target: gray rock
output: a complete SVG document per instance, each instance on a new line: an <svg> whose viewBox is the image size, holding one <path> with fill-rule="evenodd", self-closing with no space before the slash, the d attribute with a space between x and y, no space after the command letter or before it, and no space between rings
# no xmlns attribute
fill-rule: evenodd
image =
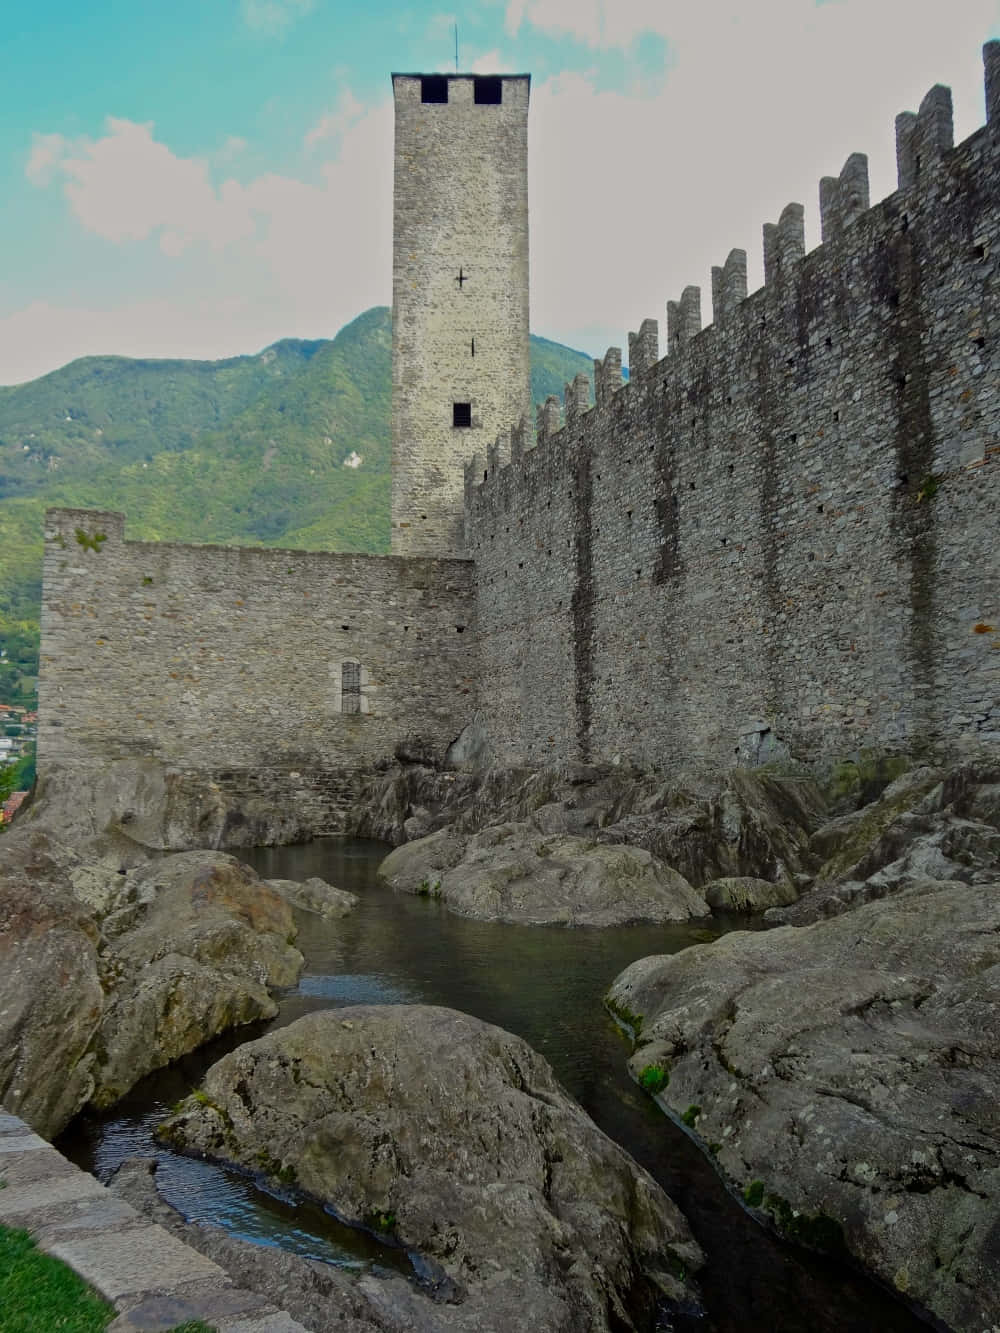
<svg viewBox="0 0 1000 1333"><path fill-rule="evenodd" d="M741 912L756 912L777 906L786 905L796 901L798 894L795 885L786 880L777 883L746 876L721 878L712 882L704 888L705 899L710 907Z"/></svg>
<svg viewBox="0 0 1000 1333"><path fill-rule="evenodd" d="M86 799L81 799L79 775L48 763L26 818L86 855L111 841L159 851L210 847L234 847L293 842L311 836L313 830L289 809L278 810L265 797L236 799L206 777L173 771L157 759L121 759L102 764L90 777Z"/></svg>
<svg viewBox="0 0 1000 1333"><path fill-rule="evenodd" d="M1000 1265L1000 1030L996 1021L1000 994L1000 885L926 882L806 928L735 934L672 956L641 959L616 979L609 996L613 1007L641 1025L640 1043L630 1063L637 1073L654 1064L670 1075L659 1098L676 1113L693 1118L698 1135L716 1147L718 1163L740 1187L747 1187L784 1228L807 1239L832 1239L838 1225L852 1254L884 1280L929 1308L952 1327L976 1333L1000 1322L1000 1291L994 1279Z"/></svg>
<svg viewBox="0 0 1000 1333"><path fill-rule="evenodd" d="M361 1285L387 1328L448 1329L502 1333L522 1327L571 1333L646 1326L658 1297L682 1298L690 1289L675 1273L697 1270L702 1258L680 1214L656 1183L600 1131L558 1085L547 1063L520 1039L464 1014L426 1006L385 1006L317 1012L230 1053L208 1071L202 1093L165 1124L164 1133L184 1149L258 1169L263 1162L347 1217L390 1229L439 1273L451 1303L432 1306L421 1293L380 1290L371 1278Z"/></svg>
<svg viewBox="0 0 1000 1333"><path fill-rule="evenodd" d="M703 898L675 871L642 848L604 844L566 834L544 836L528 822L488 826L465 843L446 830L397 849L382 862L378 876L395 888L439 898L451 911L477 919L535 924L608 926L640 921L678 921L709 914Z"/></svg>
<svg viewBox="0 0 1000 1333"><path fill-rule="evenodd" d="M278 894L293 907L302 911L314 913L326 919L337 919L348 915L357 905L358 900L355 894L334 887L317 877L312 877L302 881L275 879L265 881L268 887Z"/></svg>
<svg viewBox="0 0 1000 1333"><path fill-rule="evenodd" d="M46 1139L55 1136L87 1101L93 1089L91 1044L101 1020L104 1000L98 961L99 931L74 897L63 873L42 851L26 856L25 867L9 866L0 878L0 1102ZM4 853L11 853L15 832L4 835Z"/></svg>
<svg viewBox="0 0 1000 1333"><path fill-rule="evenodd" d="M277 1008L267 988L294 985L303 965L302 955L290 943L296 931L289 905L242 863L224 853L186 852L164 858L128 874L125 889L133 904L129 911L129 928L112 940L101 959L102 972L108 992L96 1044L93 1103L102 1107L112 1104L148 1072L161 1067L231 1027L275 1015Z"/></svg>

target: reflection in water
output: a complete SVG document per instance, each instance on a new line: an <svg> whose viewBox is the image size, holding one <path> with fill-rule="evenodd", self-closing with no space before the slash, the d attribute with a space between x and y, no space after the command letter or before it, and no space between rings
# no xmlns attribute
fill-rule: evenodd
<svg viewBox="0 0 1000 1333"><path fill-rule="evenodd" d="M308 966L299 986L282 998L280 1015L270 1027L285 1025L313 1010L359 1004L431 1003L462 1010L521 1035L550 1061L561 1081L599 1125L654 1175L685 1212L709 1260L703 1279L707 1316L696 1325L707 1333L786 1330L790 1333L892 1333L925 1327L891 1297L843 1266L783 1247L751 1221L724 1188L711 1164L686 1133L667 1119L624 1073L628 1046L603 1009L602 998L615 975L635 959L657 953L671 953L747 923L711 918L711 924L627 927L605 930L510 926L469 921L449 913L435 900L394 893L377 884L374 871L387 849L377 842L327 840L296 847L266 848L240 853L265 877L304 879L314 875L359 894L362 901L351 916L330 923L302 914L298 942ZM150 1076L108 1119L80 1121L60 1147L105 1178L126 1155L155 1153L162 1160L157 1179L166 1197L187 1216L225 1226L245 1237L342 1264L400 1266L404 1257L336 1224L316 1206L273 1200L240 1176L169 1153L151 1144L150 1131L169 1105L196 1085L205 1069L226 1050L266 1029L262 1026L232 1034L159 1075Z"/></svg>

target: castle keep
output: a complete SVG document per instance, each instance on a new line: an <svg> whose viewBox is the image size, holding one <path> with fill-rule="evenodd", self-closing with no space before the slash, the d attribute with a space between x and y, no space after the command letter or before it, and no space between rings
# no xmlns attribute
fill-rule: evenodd
<svg viewBox="0 0 1000 1333"><path fill-rule="evenodd" d="M371 557L125 542L120 515L55 509L47 517L40 689L39 771L143 756L233 799L293 804L316 831L336 831L364 775L413 735L440 755L475 717L502 763L618 758L644 765L728 765L786 752L805 762L869 746L956 753L1000 746L1000 395L996 378L1000 271L1000 42L985 47L987 125L953 147L950 92L940 86L896 122L899 190L872 209L863 156L820 184L822 245L805 255L802 206L791 203L764 231L765 287L747 296L745 254L735 250L712 275L712 323L702 329L700 291L690 286L667 308L665 357L653 319L629 337L629 383L616 348L595 365L595 406L582 379L543 406L529 431L526 143L527 78L395 75L396 124L393 361L392 556Z"/></svg>

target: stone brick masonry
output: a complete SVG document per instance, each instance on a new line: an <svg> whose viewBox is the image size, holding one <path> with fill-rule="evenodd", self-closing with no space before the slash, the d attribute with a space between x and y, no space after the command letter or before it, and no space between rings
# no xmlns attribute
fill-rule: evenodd
<svg viewBox="0 0 1000 1333"><path fill-rule="evenodd" d="M39 765L84 768L111 758L144 755L238 795L273 789L276 801L304 803L317 830L336 830L363 774L414 732L440 752L477 713L502 761L621 758L644 765L716 765L767 752L775 738L801 761L869 747L954 753L1000 746L1000 316L1000 42L985 47L988 124L953 148L949 90L933 88L917 112L897 118L899 190L870 209L866 162L858 153L820 187L823 245L806 255L800 204L764 228L765 287L747 297L745 255L735 250L712 275L713 325L701 330L700 291L690 286L667 308L668 355L660 360L655 320L629 337L631 381L623 386L617 348L595 365L595 408L582 381L567 387L565 425L553 398L541 410L534 448L519 408L527 349L527 238L522 224L527 80L502 80L508 105L474 105L468 78L455 79L455 116L436 127L441 171L451 159L461 187L466 156L489 175L479 113L505 113L507 153L489 197L507 201L510 224L497 250L495 229L477 240L466 225L457 250L424 224L440 180L399 174L401 150L447 106L419 103L419 76L397 77L397 257L394 359L394 541L405 559L125 542L121 515L56 509L47 516L40 687ZM446 477L455 435L470 452L484 430L429 426L430 397L448 404L461 388L449 347L471 310L512 375L509 403L487 373L482 401L509 411L513 429L465 468L465 556L457 560L463 503ZM426 286L461 265L491 273L492 296L460 313L399 294L402 270ZM407 506L428 515L423 528L398 528ZM410 244L426 246L427 262L411 260Z"/></svg>
<svg viewBox="0 0 1000 1333"><path fill-rule="evenodd" d="M955 751L1000 745L1000 322L1000 42L986 46L988 125L953 149L950 91L935 87L917 112L897 118L899 191L869 210L866 159L853 154L840 177L821 183L823 245L805 256L802 206L792 203L764 233L766 286L747 299L745 255L735 250L713 276L714 325L701 331L697 287L668 308L669 355L658 360L654 320L630 337L631 381L622 387L617 349L595 367L598 407L581 414L576 387L567 385L566 422L560 429L555 399L541 415L538 445L506 466L476 458L467 470L466 539L477 569L481 700L491 734L503 760L522 762L621 756L642 764L725 764L774 735L804 760L867 746Z"/></svg>

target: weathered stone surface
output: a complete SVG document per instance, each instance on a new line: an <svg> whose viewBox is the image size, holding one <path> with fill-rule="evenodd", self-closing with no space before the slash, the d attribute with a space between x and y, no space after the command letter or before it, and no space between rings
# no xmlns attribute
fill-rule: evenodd
<svg viewBox="0 0 1000 1333"><path fill-rule="evenodd" d="M660 1098L678 1115L687 1112L704 1141L716 1145L717 1161L741 1188L762 1182L750 1195L800 1235L830 1239L834 1229L807 1220L819 1213L841 1225L847 1246L870 1270L928 1307L954 1328L976 1333L1000 1321L1000 1296L994 1279L1000 1260L1000 1117L1000 1041L996 1017L1000 994L1000 884L924 883L811 927L735 935L667 957L641 959L616 979L609 996L621 1013L641 1020L639 1045L630 1063L635 1072L656 1064L670 1073Z"/></svg>
<svg viewBox="0 0 1000 1333"><path fill-rule="evenodd" d="M267 987L294 985L303 965L302 955L290 945L296 931L291 911L285 900L238 860L223 853L190 852L174 854L130 873L125 883L138 917L126 932L114 940L101 962L110 984L94 1069L96 1105L110 1105L147 1073L196 1048L221 1031L278 1012Z"/></svg>
<svg viewBox="0 0 1000 1333"><path fill-rule="evenodd" d="M810 889L796 904L770 909L767 921L784 924L805 924L928 880L956 880L969 883L994 881L1000 861L1000 832L992 803L1000 770L994 763L962 765L947 773L930 768L915 768L890 785L873 804L821 826L809 843L814 853L825 858ZM975 817L982 811L987 821Z"/></svg>
<svg viewBox="0 0 1000 1333"><path fill-rule="evenodd" d="M432 1306L414 1290L405 1322L399 1320L399 1292L380 1298L370 1279L363 1287L389 1328L485 1330L504 1333L517 1326L572 1333L630 1327L629 1319L648 1314L659 1293L680 1297L686 1288L669 1270L698 1268L701 1256L680 1215L654 1181L604 1136L558 1086L547 1063L518 1038L463 1014L425 1006L386 1006L315 1013L235 1051L210 1068L199 1101L190 1100L165 1126L171 1142L257 1170L262 1162L296 1176L299 1187L327 1201L346 1217L389 1227L438 1271L452 1304Z"/></svg>
<svg viewBox="0 0 1000 1333"><path fill-rule="evenodd" d="M795 885L786 880L777 883L757 878L744 876L723 878L711 882L704 889L705 900L710 907L743 912L756 912L797 901L798 893Z"/></svg>
<svg viewBox="0 0 1000 1333"><path fill-rule="evenodd" d="M266 881L267 886L286 900L291 906L300 910L317 914L327 919L334 919L346 916L356 907L358 900L355 894L334 887L317 877L312 877L300 882L282 879Z"/></svg>
<svg viewBox="0 0 1000 1333"><path fill-rule="evenodd" d="M446 829L394 850L381 864L378 875L395 888L439 898L451 911L477 919L535 924L608 926L640 921L676 921L709 914L704 899L676 872L642 848L607 844L565 834L543 835L529 822L489 826L464 843Z"/></svg>
<svg viewBox="0 0 1000 1333"><path fill-rule="evenodd" d="M89 1052L103 1012L103 995L98 968L99 933L95 924L72 895L68 881L48 856L40 852L24 856L25 865L8 867L0 877L0 1101L46 1138L55 1135L89 1099L93 1088L93 1057ZM3 853L13 853L14 832L5 835Z"/></svg>
<svg viewBox="0 0 1000 1333"><path fill-rule="evenodd" d="M30 814L32 820L56 832L62 840L87 853L108 846L130 850L133 863L146 850L165 851L218 846L234 847L293 842L310 837L316 822L297 813L293 802L281 803L249 790L235 793L206 774L197 777L172 770L169 765L153 757L116 759L100 763L82 784L80 769L64 766L55 758L46 763Z"/></svg>
<svg viewBox="0 0 1000 1333"><path fill-rule="evenodd" d="M354 817L358 832L398 844L408 840L408 822L419 809L422 833L449 828L452 834L467 836L492 825L528 821L543 834L566 833L589 836L599 841L644 847L697 886L723 876L785 877L812 863L808 839L824 818L825 804L816 784L809 779L756 772L727 772L710 779L667 778L608 766L567 763L544 769L494 768L475 774L446 774L412 767L390 771L370 784Z"/></svg>

